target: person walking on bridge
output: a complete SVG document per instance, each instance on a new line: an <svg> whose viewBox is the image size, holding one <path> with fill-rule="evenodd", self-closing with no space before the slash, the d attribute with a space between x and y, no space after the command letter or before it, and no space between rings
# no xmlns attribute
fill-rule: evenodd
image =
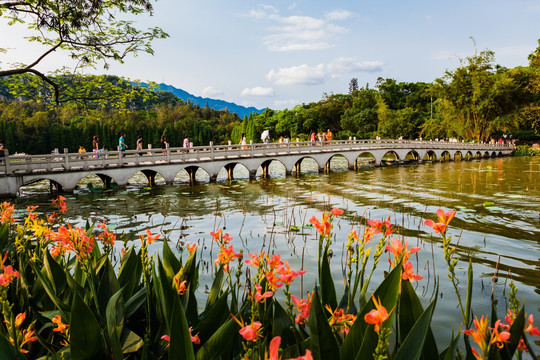
<svg viewBox="0 0 540 360"><path fill-rule="evenodd" d="M125 151L127 148L127 144L126 146L125 140L126 134L124 133L122 133L119 139L119 145L120 151Z"/></svg>

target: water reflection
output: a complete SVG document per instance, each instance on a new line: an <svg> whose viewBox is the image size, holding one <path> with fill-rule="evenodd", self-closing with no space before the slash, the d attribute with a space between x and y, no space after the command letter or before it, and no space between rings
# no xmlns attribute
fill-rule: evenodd
<svg viewBox="0 0 540 360"><path fill-rule="evenodd" d="M334 227L336 235L331 263L337 290L341 289L343 245L351 228L363 225L366 219L390 217L398 234L423 249L416 257L419 273L425 276L416 289L427 304L437 277L440 281L440 297L434 327L441 340L441 346L447 346L452 329L447 324L459 326L454 320L460 318L452 286L447 279L440 239L422 224L426 217L434 218L438 208L459 210L448 231L457 247L456 254L461 260L455 272L462 281L460 288L464 293L468 258L472 258L475 272L473 305L475 314L490 314L491 281L498 261L499 280L495 285L499 316L504 314L509 278L513 279L519 288L519 296L525 299L527 312L540 319L540 208L540 157L525 157L383 167L364 167L358 172L349 171L343 159L335 158L331 165L333 173L320 175L315 164L303 163L301 177L286 177L280 164L271 164L270 179L250 182L247 172L241 167L235 168L233 181L228 181L222 173L216 183L210 183L201 175L202 182L191 186L180 172L174 185L145 188L146 180L142 174L132 179L127 189L95 193L87 191L83 182L79 193L68 196L69 221L83 226L88 218L95 221L106 220L110 226L127 239L138 239L137 235L147 229L162 233L180 249L184 242L198 242L203 250L202 282L211 280L211 260L215 253L211 246L209 232L222 227L234 237L234 246L248 252L265 250L278 252L294 266L307 269L308 273L295 291L304 292L313 286L317 251L314 230L305 227L310 217L337 206L346 211ZM46 211L49 207L50 195L36 193L39 186L16 200L20 208L37 203ZM382 280L382 270L387 270L386 260L373 282ZM95 186L100 186L99 179L87 178ZM155 242L153 250L159 252L159 244ZM299 231L290 231L292 225Z"/></svg>

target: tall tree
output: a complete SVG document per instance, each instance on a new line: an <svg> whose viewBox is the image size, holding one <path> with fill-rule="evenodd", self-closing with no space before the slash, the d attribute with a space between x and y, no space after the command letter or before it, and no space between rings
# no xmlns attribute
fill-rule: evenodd
<svg viewBox="0 0 540 360"><path fill-rule="evenodd" d="M143 31L134 27L132 21L117 20L119 14L135 15L153 12L151 0L104 0L86 1L60 0L0 0L0 18L8 20L10 24L18 23L27 25L28 29L36 34L30 37L28 41L37 42L45 46L47 50L40 54L28 64L15 64L11 69L0 69L0 77L13 75L30 73L38 77L51 86L53 90L55 101L59 101L60 86L52 77L39 70L39 66L42 60L52 53L58 50L66 51L72 58L78 61L77 67L94 66L101 61L107 69L111 60L122 62L128 54L135 54L141 51L153 54L151 43L155 38L164 38L169 36L159 28L155 27Z"/></svg>
<svg viewBox="0 0 540 360"><path fill-rule="evenodd" d="M358 86L358 82L357 78L353 78L350 80L349 87L349 94L352 94L359 89Z"/></svg>

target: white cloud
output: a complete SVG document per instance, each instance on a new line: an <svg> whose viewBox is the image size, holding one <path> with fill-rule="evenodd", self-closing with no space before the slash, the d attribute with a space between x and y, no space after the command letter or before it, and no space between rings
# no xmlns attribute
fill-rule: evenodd
<svg viewBox="0 0 540 360"><path fill-rule="evenodd" d="M329 12L326 14L326 18L330 20L344 20L352 16L352 14L350 11L344 10L336 10Z"/></svg>
<svg viewBox="0 0 540 360"><path fill-rule="evenodd" d="M209 87L204 88L201 94L202 97L212 97L223 96L224 94L224 92L215 88L211 86L207 86Z"/></svg>
<svg viewBox="0 0 540 360"><path fill-rule="evenodd" d="M329 78L337 78L352 75L359 72L377 72L382 70L383 63L379 61L364 61L360 62L353 58L345 58L341 57L327 64L319 64L315 66L310 66L306 64L284 68L280 68L277 70L271 69L266 78L270 81L278 85L312 85L324 83Z"/></svg>
<svg viewBox="0 0 540 360"><path fill-rule="evenodd" d="M264 19L271 22L273 25L268 27L269 34L262 41L269 51L282 52L305 50L318 50L331 48L337 37L347 31L347 29L332 22L344 20L352 15L349 11L343 10L337 10L327 13L325 18L317 18L309 16L300 16L296 15L288 16L281 16L275 8L262 7L250 11L249 16L255 19Z"/></svg>
<svg viewBox="0 0 540 360"><path fill-rule="evenodd" d="M297 84L308 85L313 85L323 83L326 75L325 72L324 65L320 64L316 66L309 66L305 64L301 64L303 65L286 68L279 68L277 71L272 68L266 76L267 79L279 85L293 85Z"/></svg>
<svg viewBox="0 0 540 360"><path fill-rule="evenodd" d="M241 92L241 96L274 96L274 90L271 88L266 88L258 86L257 87L251 88L246 88Z"/></svg>
<svg viewBox="0 0 540 360"><path fill-rule="evenodd" d="M331 77L338 77L344 74L352 73L357 72L376 72L382 70L383 63L379 61L366 61L360 62L353 58L347 58L341 57L328 64L327 67L328 72Z"/></svg>

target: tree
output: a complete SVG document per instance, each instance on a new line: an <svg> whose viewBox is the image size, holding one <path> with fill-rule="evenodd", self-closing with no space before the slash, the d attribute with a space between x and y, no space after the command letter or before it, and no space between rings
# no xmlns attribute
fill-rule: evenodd
<svg viewBox="0 0 540 360"><path fill-rule="evenodd" d="M108 69L110 61L118 61L122 63L128 54L135 54L142 51L152 54L151 42L155 39L169 36L159 28L155 27L143 31L134 27L132 21L117 20L118 14L137 15L145 12L152 14L153 10L151 0L104 0L86 1L60 0L0 0L0 17L8 20L10 24L18 23L27 25L28 29L35 32L35 36L30 37L29 41L40 43L48 49L39 55L28 64L16 64L10 69L0 69L0 77L31 73L52 87L55 101L59 103L60 88L58 82L54 81L51 75L47 75L37 69L42 60L56 50L62 50L68 52L70 57L78 61L77 68L90 66L94 67L98 63L103 62L104 68Z"/></svg>
<svg viewBox="0 0 540 360"><path fill-rule="evenodd" d="M349 94L352 94L359 89L358 86L358 82L357 78L353 78L350 80L349 87Z"/></svg>
<svg viewBox="0 0 540 360"><path fill-rule="evenodd" d="M461 138L482 141L489 140L490 136L496 132L503 131L515 126L515 114L517 103L510 104L508 99L512 99L516 89L516 82L507 69L492 65L495 53L486 50L479 53L475 51L474 55L461 61L462 65L454 71L447 71L444 77L436 80L436 86L439 97L437 101L437 107L443 122L449 131Z"/></svg>

